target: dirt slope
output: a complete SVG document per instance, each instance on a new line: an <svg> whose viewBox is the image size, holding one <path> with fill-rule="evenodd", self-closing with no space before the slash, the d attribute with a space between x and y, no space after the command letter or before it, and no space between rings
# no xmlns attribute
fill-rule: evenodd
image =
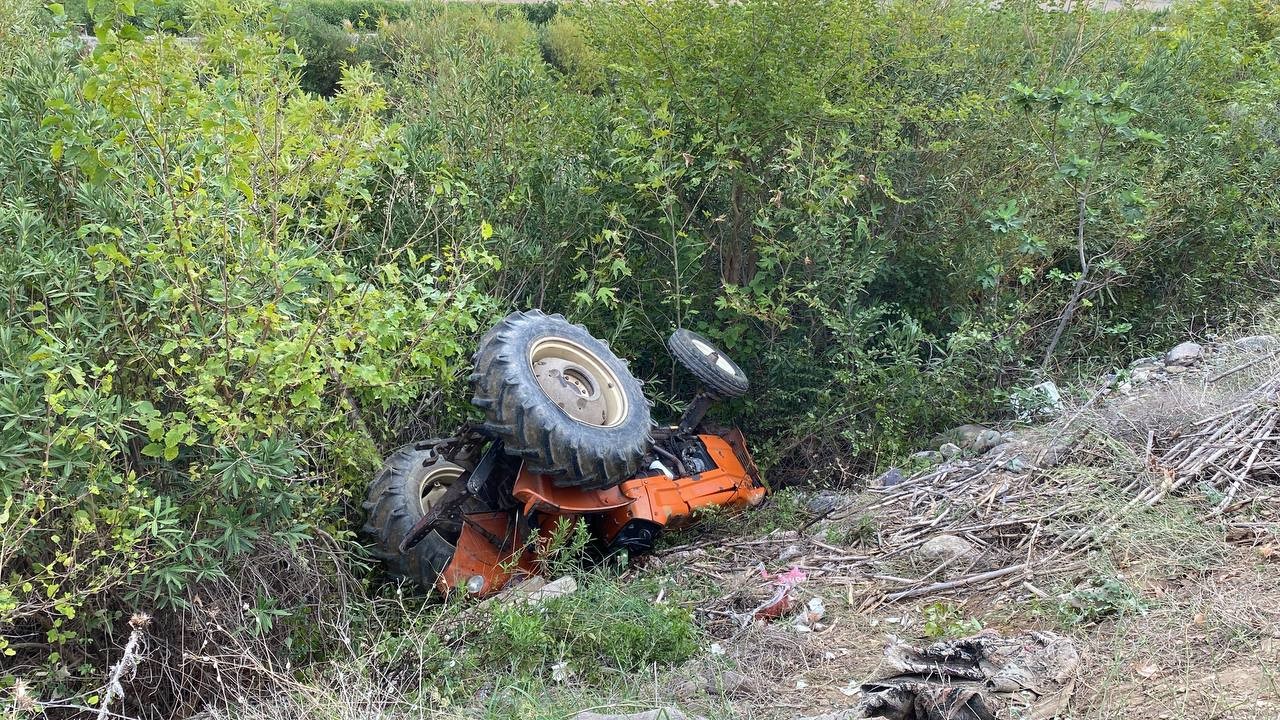
<svg viewBox="0 0 1280 720"><path fill-rule="evenodd" d="M1001 433L994 448L968 451L944 463L890 473L862 493L782 492L757 516L740 518L668 550L648 567L702 594L697 610L715 642L707 654L656 683L655 699L706 717L774 718L856 717L864 683L881 675L884 643L892 636L923 643L983 630L1008 635L1037 630L1057 632L1073 640L1082 657L1067 690L1069 718L1280 718L1280 435L1274 414L1280 365L1275 339L1255 337L1144 360L1063 403L1046 423ZM795 610L776 621L751 620L751 614L777 585L766 579L787 571L805 576L789 593ZM753 536L733 538L738 522L761 528ZM1005 705L1000 717L1022 717L1015 701Z"/></svg>

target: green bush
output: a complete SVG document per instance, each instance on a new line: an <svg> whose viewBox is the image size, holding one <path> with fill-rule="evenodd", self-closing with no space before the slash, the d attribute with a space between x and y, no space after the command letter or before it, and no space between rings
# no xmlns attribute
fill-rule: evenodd
<svg viewBox="0 0 1280 720"><path fill-rule="evenodd" d="M381 22L400 20L418 11L418 6L426 4L402 0L304 0L293 4L295 10L308 12L333 26L341 28L347 25L355 29L365 31L377 30Z"/></svg>
<svg viewBox="0 0 1280 720"><path fill-rule="evenodd" d="M165 35L148 38L123 26L102 33L97 52L80 62L64 55L31 57L5 79L0 124L13 131L0 140L0 306L6 319L0 333L0 432L6 451L0 459L0 621L5 673L64 678L64 657L82 657L122 625L130 609L184 609L268 558L295 558L247 589L245 626L224 629L229 635L269 636L301 653L327 641L298 621L308 611L292 604L346 569L315 564L352 536L343 515L379 460L378 446L396 431L377 416L453 385L468 343L492 305L474 291L473 276L488 256L464 244L430 253L371 234L363 219L377 197L399 183L404 164L396 126L383 123L387 98L367 67L351 69L330 102L297 92L294 57L264 8L210 2L197 12L198 44ZM10 637L39 638L14 658ZM80 672L102 677L103 667L87 663Z"/></svg>
<svg viewBox="0 0 1280 720"><path fill-rule="evenodd" d="M305 7L290 11L285 17L283 27L286 37L293 40L305 62L300 72L300 84L303 90L331 98L338 90L345 68L367 62L382 65L384 49L380 36L353 34L340 25L334 25L318 16Z"/></svg>
<svg viewBox="0 0 1280 720"><path fill-rule="evenodd" d="M576 593L547 601L537 606L513 606L495 612L488 630L476 645L489 654L488 663L498 667L505 666L518 673L552 673L555 665L562 663L571 672L590 677L598 675L602 668L632 672L655 666L669 666L686 660L697 650L699 633L688 611L677 606L655 603L634 588L626 588L604 577L590 577Z"/></svg>

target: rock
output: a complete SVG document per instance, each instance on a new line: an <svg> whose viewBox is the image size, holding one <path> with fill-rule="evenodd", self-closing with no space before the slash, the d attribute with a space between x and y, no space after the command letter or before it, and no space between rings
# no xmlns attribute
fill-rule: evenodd
<svg viewBox="0 0 1280 720"><path fill-rule="evenodd" d="M914 453L910 456L910 460L934 465L942 462L944 459L941 453L935 450L927 450Z"/></svg>
<svg viewBox="0 0 1280 720"><path fill-rule="evenodd" d="M1185 366L1181 365L1170 365L1165 368L1166 373L1173 375L1178 375L1187 372L1189 368Z"/></svg>
<svg viewBox="0 0 1280 720"><path fill-rule="evenodd" d="M724 695L749 694L755 690L755 682L749 676L734 670L726 670L720 673L709 673L707 677L706 690L710 695Z"/></svg>
<svg viewBox="0 0 1280 720"><path fill-rule="evenodd" d="M785 564L794 559L799 557L804 554L804 550L798 545L788 545L781 551L775 559L776 564Z"/></svg>
<svg viewBox="0 0 1280 720"><path fill-rule="evenodd" d="M1228 343L1229 346L1235 349L1251 353L1265 353L1274 351L1280 349L1280 339L1273 335L1256 335L1239 338Z"/></svg>
<svg viewBox="0 0 1280 720"><path fill-rule="evenodd" d="M1143 384L1151 381L1155 374L1156 370L1148 366L1141 366L1132 370L1130 377L1130 382L1134 384Z"/></svg>
<svg viewBox="0 0 1280 720"><path fill-rule="evenodd" d="M1002 462L1002 467L1006 470L1012 473L1021 473L1030 469L1032 465L1031 461L1025 457L1020 455L1016 455Z"/></svg>
<svg viewBox="0 0 1280 720"><path fill-rule="evenodd" d="M829 490L822 490L811 497L806 504L806 509L811 513L815 515L824 515L829 513L843 503L845 497L836 492Z"/></svg>
<svg viewBox="0 0 1280 720"><path fill-rule="evenodd" d="M951 566L960 565L959 571L963 571L965 565L977 559L980 554L977 548L967 540L954 535L940 534L931 538L918 548L915 553L923 561L935 565L955 559Z"/></svg>
<svg viewBox="0 0 1280 720"><path fill-rule="evenodd" d="M938 451L945 460L951 460L959 456L962 451L958 445L948 442L941 445Z"/></svg>
<svg viewBox="0 0 1280 720"><path fill-rule="evenodd" d="M1044 450L1039 459L1039 467L1043 469L1051 468L1060 465L1068 459L1074 444L1060 443L1054 443Z"/></svg>
<svg viewBox="0 0 1280 720"><path fill-rule="evenodd" d="M988 429L979 434L970 447L975 453L983 453L1001 443L1002 437L998 431Z"/></svg>
<svg viewBox="0 0 1280 720"><path fill-rule="evenodd" d="M682 682L674 688L673 694L676 698L686 701L697 696L700 688L698 683L691 679Z"/></svg>
<svg viewBox="0 0 1280 720"><path fill-rule="evenodd" d="M574 593L577 589L577 584L575 578L571 576L564 576L541 587L529 593L523 601L529 604L537 604L553 598L560 597Z"/></svg>
<svg viewBox="0 0 1280 720"><path fill-rule="evenodd" d="M1194 363L1202 357L1204 350L1202 346L1197 343L1190 341L1186 341L1176 346L1165 354L1164 361L1166 365L1189 365Z"/></svg>
<svg viewBox="0 0 1280 720"><path fill-rule="evenodd" d="M989 431L987 427L976 424L965 424L947 431L934 438L934 444L939 446L949 443L965 449L971 449L983 433Z"/></svg>
<svg viewBox="0 0 1280 720"><path fill-rule="evenodd" d="M895 486L905 480L905 476L895 467L891 467L883 473L872 480L871 487L880 487L882 488Z"/></svg>

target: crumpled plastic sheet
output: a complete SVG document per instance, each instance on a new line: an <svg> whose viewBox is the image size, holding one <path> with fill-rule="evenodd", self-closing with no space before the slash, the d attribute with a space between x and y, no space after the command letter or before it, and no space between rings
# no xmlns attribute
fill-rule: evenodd
<svg viewBox="0 0 1280 720"><path fill-rule="evenodd" d="M996 720L1011 716L1004 711L1019 708L1018 719L1045 720L1064 714L1074 689L1074 676L1081 659L1072 640L1049 632L1033 632L1007 637L994 632L983 632L974 636L917 647L891 636L885 650L885 671L880 679L861 685L863 699L858 707L859 717L895 720Z"/></svg>

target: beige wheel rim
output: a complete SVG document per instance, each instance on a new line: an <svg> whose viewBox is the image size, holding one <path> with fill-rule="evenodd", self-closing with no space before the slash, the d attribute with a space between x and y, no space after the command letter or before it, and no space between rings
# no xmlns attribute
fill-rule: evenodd
<svg viewBox="0 0 1280 720"><path fill-rule="evenodd" d="M613 427L621 424L627 416L628 402L620 379L601 358L578 343L557 336L539 340L530 348L529 361L541 390L571 418L584 424L599 427Z"/></svg>
<svg viewBox="0 0 1280 720"><path fill-rule="evenodd" d="M733 362L722 353L709 345L695 338L691 338L690 341L699 352L709 361L714 363L720 370L729 375L737 378L739 374Z"/></svg>
<svg viewBox="0 0 1280 720"><path fill-rule="evenodd" d="M432 508L440 502L450 486L465 473L465 469L460 466L445 462L441 462L428 469L421 481L419 495L421 512L424 516L428 514Z"/></svg>

